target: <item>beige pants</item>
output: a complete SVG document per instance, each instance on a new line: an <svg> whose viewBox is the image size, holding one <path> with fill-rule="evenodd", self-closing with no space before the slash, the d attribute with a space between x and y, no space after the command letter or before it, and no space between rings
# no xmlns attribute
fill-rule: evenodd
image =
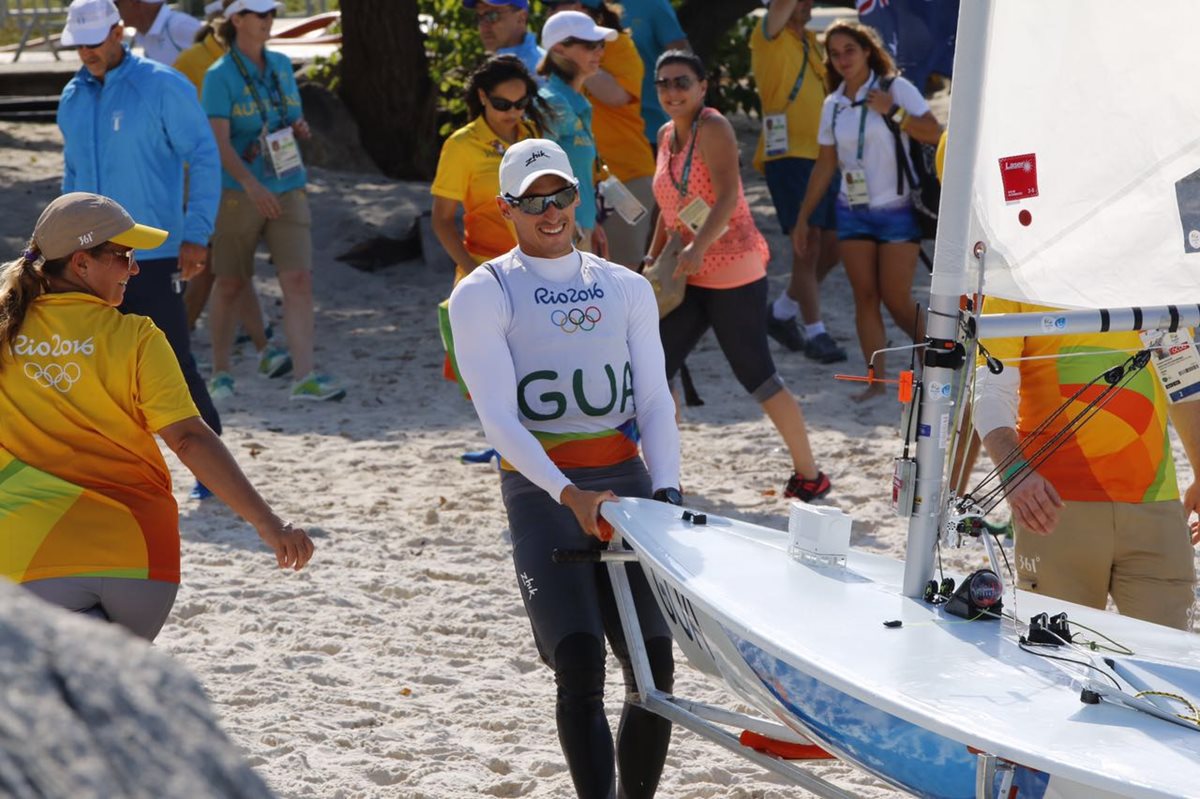
<svg viewBox="0 0 1200 799"><path fill-rule="evenodd" d="M632 194L644 205L648 213L635 225L630 225L615 212L610 213L603 226L608 241L610 261L621 264L632 269L639 269L646 251L655 202L652 186L653 178L648 176L631 180L625 184Z"/></svg>
<svg viewBox="0 0 1200 799"><path fill-rule="evenodd" d="M1194 600L1193 550L1182 502L1176 500L1146 503L1065 502L1055 532L1045 537L1015 524L1018 587L1083 605L1103 609L1110 594L1121 614L1181 629L1190 629L1189 616Z"/></svg>

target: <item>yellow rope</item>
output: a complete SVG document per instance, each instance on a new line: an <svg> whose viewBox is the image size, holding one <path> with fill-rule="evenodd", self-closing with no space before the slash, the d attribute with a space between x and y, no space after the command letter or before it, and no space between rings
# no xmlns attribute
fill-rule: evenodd
<svg viewBox="0 0 1200 799"><path fill-rule="evenodd" d="M1142 691L1134 695L1138 698L1149 696L1158 696L1173 700L1185 706L1191 715L1186 715L1177 713L1176 716L1180 719L1200 726L1200 711L1195 704L1183 696L1172 693L1160 691Z"/></svg>

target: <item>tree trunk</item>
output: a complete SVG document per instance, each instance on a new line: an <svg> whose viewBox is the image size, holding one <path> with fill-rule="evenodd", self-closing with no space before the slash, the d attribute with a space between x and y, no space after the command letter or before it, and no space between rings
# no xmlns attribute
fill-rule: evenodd
<svg viewBox="0 0 1200 799"><path fill-rule="evenodd" d="M340 90L340 96L358 123L362 145L384 173L394 178L424 180L432 179L440 143L436 132L436 89L430 78L424 43L418 21L417 0L341 0L343 39Z"/></svg>
<svg viewBox="0 0 1200 799"><path fill-rule="evenodd" d="M741 18L762 5L761 0L724 0L718 3L707 0L685 0L677 13L681 26L686 33L693 49L708 65L722 37Z"/></svg>

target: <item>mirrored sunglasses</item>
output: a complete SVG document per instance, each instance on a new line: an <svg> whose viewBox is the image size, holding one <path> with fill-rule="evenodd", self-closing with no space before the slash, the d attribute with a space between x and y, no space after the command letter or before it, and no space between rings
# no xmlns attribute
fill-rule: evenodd
<svg viewBox="0 0 1200 799"><path fill-rule="evenodd" d="M515 101L496 96L488 96L488 102L496 111L505 112L509 111L515 108L519 110L525 110L529 105L531 101L532 97L528 94Z"/></svg>
<svg viewBox="0 0 1200 799"><path fill-rule="evenodd" d="M551 204L560 210L565 210L573 203L578 195L578 190L576 186L569 186L551 195L527 196L516 198L506 195L505 200L509 205L518 209L528 215L538 216L544 214Z"/></svg>
<svg viewBox="0 0 1200 799"><path fill-rule="evenodd" d="M696 82L695 78L689 75L682 75L671 78L659 78L654 81L654 84L658 90L664 90L671 88L682 91L690 89Z"/></svg>

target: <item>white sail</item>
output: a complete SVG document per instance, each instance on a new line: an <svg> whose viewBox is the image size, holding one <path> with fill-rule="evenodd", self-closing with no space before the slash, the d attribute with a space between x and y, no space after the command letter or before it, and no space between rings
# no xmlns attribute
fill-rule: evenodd
<svg viewBox="0 0 1200 799"><path fill-rule="evenodd" d="M956 175L952 186L950 161L942 202L944 219L957 188L970 197L970 222L966 242L956 230L939 237L938 266L976 268L970 249L978 239L988 244L985 293L1055 306L1087 308L1200 302L1200 95L1196 90L1196 37L1200 27L1199 0L1145 0L1135 6L1116 0L1094 0L1086 3L1004 0L991 6L979 123L973 176ZM952 111L950 158L954 158L956 130ZM960 38L958 64L967 55Z"/></svg>

